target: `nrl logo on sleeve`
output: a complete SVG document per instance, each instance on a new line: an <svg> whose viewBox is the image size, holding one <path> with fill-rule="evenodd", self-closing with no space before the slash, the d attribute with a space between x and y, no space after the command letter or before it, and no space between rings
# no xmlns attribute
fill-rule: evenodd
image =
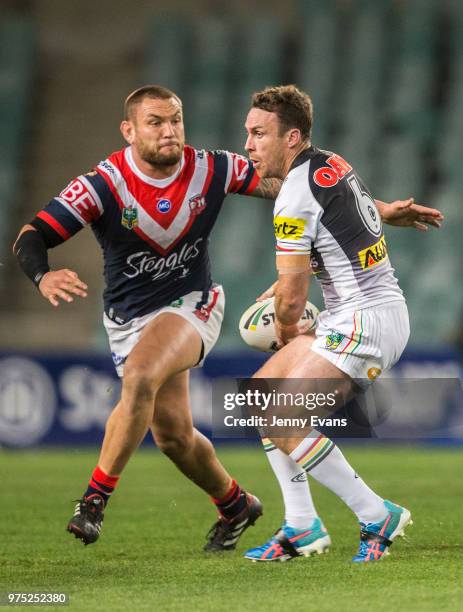
<svg viewBox="0 0 463 612"><path fill-rule="evenodd" d="M369 269L385 260L388 256L387 248L386 243L384 236L381 236L380 240L376 243L358 252L359 259L362 269Z"/></svg>
<svg viewBox="0 0 463 612"><path fill-rule="evenodd" d="M326 337L325 348L329 350L334 350L339 347L339 346L344 339L346 335L336 332L332 331L332 333L331 333Z"/></svg>
<svg viewBox="0 0 463 612"><path fill-rule="evenodd" d="M300 240L304 232L306 220L297 218L281 217L278 216L274 218L274 226L275 236L277 239L292 240Z"/></svg>
<svg viewBox="0 0 463 612"><path fill-rule="evenodd" d="M130 206L123 209L122 212L121 224L127 229L130 230L138 226L138 213L137 208Z"/></svg>

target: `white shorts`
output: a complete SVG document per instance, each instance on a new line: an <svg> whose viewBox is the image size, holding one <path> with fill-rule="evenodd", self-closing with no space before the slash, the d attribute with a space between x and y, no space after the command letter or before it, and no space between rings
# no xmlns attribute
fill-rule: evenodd
<svg viewBox="0 0 463 612"><path fill-rule="evenodd" d="M215 344L219 335L224 314L225 298L222 286L214 285L208 293L207 299L199 309L198 304L202 302L203 292L199 291L194 291L176 300L169 305L158 309L141 317L137 317L121 325L117 324L104 313L103 323L107 332L112 356L118 375L122 377L124 364L129 354L137 343L145 326L161 314L166 313L175 314L190 322L197 330L203 342L203 351L201 359L195 367L201 366L205 358Z"/></svg>
<svg viewBox="0 0 463 612"><path fill-rule="evenodd" d="M394 301L378 306L352 311L347 311L330 315L326 310L320 314L315 340L311 348L348 375L362 388L367 388L382 372L391 368L399 359L409 339L410 331L407 307L405 301Z"/></svg>

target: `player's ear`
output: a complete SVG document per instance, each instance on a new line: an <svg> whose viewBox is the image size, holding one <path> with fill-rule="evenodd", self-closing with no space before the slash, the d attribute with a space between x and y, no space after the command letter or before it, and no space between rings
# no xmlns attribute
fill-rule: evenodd
<svg viewBox="0 0 463 612"><path fill-rule="evenodd" d="M135 138L134 129L132 122L125 120L121 122L120 129L120 130L123 137L129 144L132 144Z"/></svg>
<svg viewBox="0 0 463 612"><path fill-rule="evenodd" d="M299 145L300 144L302 139L300 130L296 128L293 128L287 131L287 140L288 146L289 148L293 148Z"/></svg>

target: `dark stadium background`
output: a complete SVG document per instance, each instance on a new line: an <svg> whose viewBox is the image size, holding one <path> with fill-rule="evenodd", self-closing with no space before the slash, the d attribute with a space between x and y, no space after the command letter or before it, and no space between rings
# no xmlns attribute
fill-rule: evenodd
<svg viewBox="0 0 463 612"><path fill-rule="evenodd" d="M88 229L51 253L52 265L74 269L89 286L89 298L52 309L20 271L10 249L18 230L73 178L124 145L118 129L125 95L148 81L165 85L177 92L184 102L187 142L199 148L223 148L242 153L245 139L243 124L252 92L270 84L295 83L312 95L315 109L313 143L342 154L358 171L376 197L387 201L414 195L416 201L439 208L446 216L442 229L426 233L386 227L390 256L410 308L412 333L409 347L394 376L404 379L440 379L425 406L427 446L395 444L404 461L428 471L427 453L449 444L439 462L442 471L461 475L463 432L461 393L456 400L454 382L460 380L463 348L462 222L463 152L463 3L458 0L227 0L133 0L0 0L0 449L0 478L27 482L29 458L35 466L49 446L90 447L83 473L78 453L72 470L72 489L77 496L101 440L105 419L119 393L102 324L102 263L98 245ZM210 382L219 376L249 374L264 357L245 348L236 329L241 312L275 279L271 202L235 196L228 197L210 243L214 277L224 285L228 302L223 333L204 370L192 374L193 408L197 424L206 431L210 426ZM410 431L414 444L413 424L422 418L418 409L409 412L394 395L399 417L389 432ZM31 471L29 483L40 487L41 472ZM321 308L320 292L314 288L310 298ZM277 490L268 470L263 477ZM452 481L451 489L461 491L461 482ZM256 454L255 466L266 461ZM413 491L413 474L407 482Z"/></svg>
<svg viewBox="0 0 463 612"><path fill-rule="evenodd" d="M32 444L30 413L37 413L37 395L47 396L47 383L53 386L58 408L78 402L109 410L116 394L102 392L102 387L115 385L101 318L102 263L98 245L89 229L50 253L53 265L74 268L90 287L88 298L52 310L18 269L10 248L18 229L70 181L124 144L118 130L125 95L145 82L158 82L175 90L184 100L187 141L200 148L224 148L243 153L245 135L243 124L252 91L270 84L295 82L313 96L315 111L313 143L341 154L355 166L376 197L386 200L411 196L443 210L446 222L440 231L421 232L386 228L390 254L410 309L412 332L408 350L427 368L408 366L409 376L458 377L463 338L463 294L460 271L463 257L458 238L463 227L461 219L463 96L463 7L457 0L352 1L226 2L138 1L132 4L123 0L78 3L43 0L2 3L0 27L0 203L3 221L0 225L0 351L10 357L34 355L32 362L7 361L0 370L0 444L13 445L21 435L21 420L26 426L22 445ZM210 359L238 357L238 368L228 368L226 374L247 374L254 366L254 361L240 365L239 357L261 360L261 356L247 351L237 332L238 316L274 278L274 245L271 220L272 202L235 196L228 197L210 243L214 276L226 287L227 309L222 335ZM319 289L312 283L311 300L321 306ZM201 373L195 373L195 380L201 388ZM82 421L82 439L89 439ZM16 429L9 442L8 427Z"/></svg>

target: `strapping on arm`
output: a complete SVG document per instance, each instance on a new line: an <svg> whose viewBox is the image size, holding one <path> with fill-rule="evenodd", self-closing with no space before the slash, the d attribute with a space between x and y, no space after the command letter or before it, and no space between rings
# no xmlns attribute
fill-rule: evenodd
<svg viewBox="0 0 463 612"><path fill-rule="evenodd" d="M50 269L47 250L60 244L65 241L56 231L36 216L31 223L25 226L21 232L13 247L13 251L17 258L21 268L28 278L38 287L42 278Z"/></svg>
<svg viewBox="0 0 463 612"><path fill-rule="evenodd" d="M284 254L277 253L276 258L276 267L279 274L303 273L309 271L310 265L310 254L304 252L299 254Z"/></svg>
<svg viewBox="0 0 463 612"><path fill-rule="evenodd" d="M38 287L42 278L50 269L48 262L47 246L41 233L33 229L26 229L26 231L22 232L15 244L13 249L21 268L28 278Z"/></svg>

